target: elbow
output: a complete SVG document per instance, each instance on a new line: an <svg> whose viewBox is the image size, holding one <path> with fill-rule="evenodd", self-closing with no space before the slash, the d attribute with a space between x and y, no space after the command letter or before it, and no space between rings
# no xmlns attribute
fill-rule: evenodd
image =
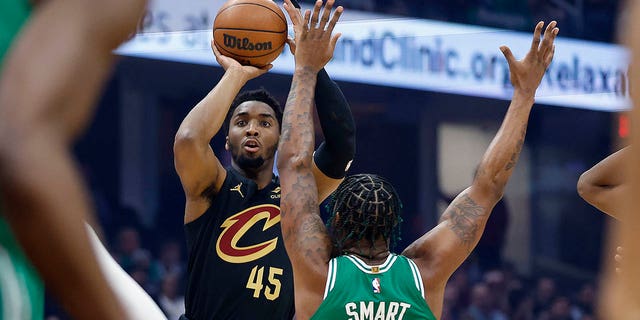
<svg viewBox="0 0 640 320"><path fill-rule="evenodd" d="M280 149L276 165L279 172L285 172L289 171L298 172L307 170L311 172L312 164L312 158L310 154L305 153L283 152Z"/></svg>
<svg viewBox="0 0 640 320"><path fill-rule="evenodd" d="M188 129L181 129L175 134L173 149L176 154L186 149L191 149L195 146L201 143L199 137L192 131Z"/></svg>
<svg viewBox="0 0 640 320"><path fill-rule="evenodd" d="M498 179L487 179L477 178L474 184L480 189L488 200L496 204L504 195L505 190L506 186L506 182Z"/></svg>
<svg viewBox="0 0 640 320"><path fill-rule="evenodd" d="M577 183L577 192L580 197L586 201L589 202L594 192L595 187L592 183L589 178L589 172L587 171L580 176Z"/></svg>

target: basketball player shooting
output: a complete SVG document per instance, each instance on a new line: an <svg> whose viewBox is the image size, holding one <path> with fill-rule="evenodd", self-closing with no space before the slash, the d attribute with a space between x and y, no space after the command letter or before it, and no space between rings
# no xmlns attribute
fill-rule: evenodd
<svg viewBox="0 0 640 320"><path fill-rule="evenodd" d="M182 319L291 319L294 313L293 284L291 265L284 247L280 225L280 182L273 169L281 125L282 111L280 103L264 89L240 92L247 82L266 73L272 65L258 67L242 63L224 53L214 39L212 47L216 60L225 71L219 82L186 116L176 134L174 145L174 163L182 184L185 196L184 226L189 254L187 291L185 297L186 314ZM322 69L314 88L316 108L325 139L315 152L313 163L313 175L319 191L319 199L324 199L340 184L355 153L355 125L347 102L339 88ZM233 2L234 6L224 12L226 29L237 30L232 25L236 19L228 19L232 11L266 10L256 5L259 1L242 0ZM215 134L223 134L225 138L224 148L231 154L231 164L224 167L210 143ZM263 32L256 32L246 43L258 43ZM274 29L259 22L252 30ZM279 22L277 16L269 9L265 14ZM247 25L246 16L238 16L239 24ZM251 19L257 23L261 19Z"/></svg>

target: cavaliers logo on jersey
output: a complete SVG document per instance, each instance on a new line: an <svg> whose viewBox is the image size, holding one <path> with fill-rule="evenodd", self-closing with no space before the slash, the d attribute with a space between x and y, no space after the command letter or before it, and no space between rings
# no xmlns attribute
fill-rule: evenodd
<svg viewBox="0 0 640 320"><path fill-rule="evenodd" d="M216 245L216 250L219 257L224 260L231 263L244 263L258 259L268 254L276 248L278 239L274 238L260 243L242 247L238 246L238 243L251 227L261 222L263 231L275 226L280 220L280 208L274 205L266 204L249 208L228 218L221 224L222 232L218 238Z"/></svg>

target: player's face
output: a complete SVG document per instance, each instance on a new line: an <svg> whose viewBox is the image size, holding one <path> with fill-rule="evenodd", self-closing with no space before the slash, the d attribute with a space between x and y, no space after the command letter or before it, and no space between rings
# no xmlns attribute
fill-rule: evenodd
<svg viewBox="0 0 640 320"><path fill-rule="evenodd" d="M240 168L247 169L255 169L260 167L267 161L273 159L277 146L280 133L279 125L272 108L265 103L257 101L246 101L238 106L235 110L230 120L228 134L225 148L231 152L233 160Z"/></svg>

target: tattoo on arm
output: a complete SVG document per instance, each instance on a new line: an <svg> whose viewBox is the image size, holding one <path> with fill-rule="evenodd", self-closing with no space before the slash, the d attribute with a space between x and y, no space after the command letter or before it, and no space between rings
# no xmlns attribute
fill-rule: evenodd
<svg viewBox="0 0 640 320"><path fill-rule="evenodd" d="M315 75L306 70L292 83L289 95L287 99L287 106L284 111L282 127L282 131L280 139L280 148L288 147L297 151L304 157L310 157L309 150L313 151L314 143L313 118L311 114L311 106L313 105L314 87L298 89L300 83L306 83L314 79ZM301 154L305 152L308 154Z"/></svg>
<svg viewBox="0 0 640 320"><path fill-rule="evenodd" d="M526 133L526 129L523 128L521 132L520 137L516 145L516 150L513 152L509 161L505 167L505 171L511 170L516 165L518 157L521 151L523 146Z"/></svg>
<svg viewBox="0 0 640 320"><path fill-rule="evenodd" d="M480 225L483 220L487 218L487 214L483 208L467 195L465 194L458 200L454 200L454 202L441 217L440 222L447 220L449 220L449 227L458 237L465 246L471 251L476 240L481 234L482 229Z"/></svg>
<svg viewBox="0 0 640 320"><path fill-rule="evenodd" d="M282 202L286 205L286 209L283 208L282 212L283 218L289 219L293 219L293 223L288 225L289 227L283 231L288 239L293 239L292 244L298 249L297 252L306 259L311 258L322 258L329 257L330 251L330 242L328 238L327 232L318 212L317 196L313 194L315 190L313 174L309 172L298 177L292 186L292 190L297 190L286 195ZM292 217L285 217L290 213Z"/></svg>

